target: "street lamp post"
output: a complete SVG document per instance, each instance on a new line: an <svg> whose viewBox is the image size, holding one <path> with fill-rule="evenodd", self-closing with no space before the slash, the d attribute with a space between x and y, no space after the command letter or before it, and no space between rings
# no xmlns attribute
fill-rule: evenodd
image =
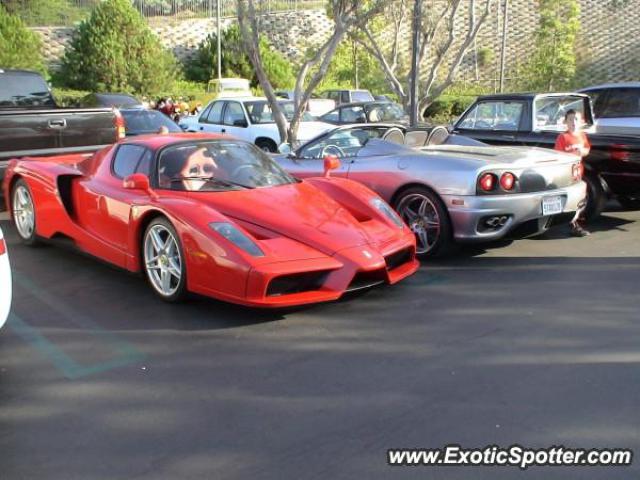
<svg viewBox="0 0 640 480"><path fill-rule="evenodd" d="M222 77L221 70L221 7L220 0L216 0L217 4L216 6L217 14L217 73L218 81L220 82Z"/></svg>

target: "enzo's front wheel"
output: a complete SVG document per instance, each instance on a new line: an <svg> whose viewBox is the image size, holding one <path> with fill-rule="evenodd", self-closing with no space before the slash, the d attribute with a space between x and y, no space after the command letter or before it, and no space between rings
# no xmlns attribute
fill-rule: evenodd
<svg viewBox="0 0 640 480"><path fill-rule="evenodd" d="M143 239L142 249L144 270L151 286L158 296L168 302L176 302L184 298L186 291L186 273L185 262L182 247L177 232L171 223L165 217L159 217L151 221L146 229Z"/></svg>
<svg viewBox="0 0 640 480"><path fill-rule="evenodd" d="M25 245L33 246L39 244L36 234L36 215L35 204L29 187L23 179L18 179L12 190L11 199L11 204L13 219L19 236Z"/></svg>
<svg viewBox="0 0 640 480"><path fill-rule="evenodd" d="M393 206L416 236L416 254L422 257L434 256L444 253L452 244L451 226L449 218L445 208L438 196L433 192L425 188L415 187L406 190L399 195Z"/></svg>

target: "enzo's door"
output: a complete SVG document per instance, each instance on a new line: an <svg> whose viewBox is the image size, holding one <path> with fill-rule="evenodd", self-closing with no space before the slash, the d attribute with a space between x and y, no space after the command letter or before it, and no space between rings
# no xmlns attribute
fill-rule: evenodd
<svg viewBox="0 0 640 480"><path fill-rule="evenodd" d="M80 201L83 202L81 224L90 233L103 243L105 247L115 249L123 254L128 250L129 226L131 205L148 198L148 193L134 190L125 190L122 185L124 178L133 173L143 173L149 176L152 156L151 152L143 146L130 144L125 144L118 147L109 165L101 169L98 174L80 183Z"/></svg>

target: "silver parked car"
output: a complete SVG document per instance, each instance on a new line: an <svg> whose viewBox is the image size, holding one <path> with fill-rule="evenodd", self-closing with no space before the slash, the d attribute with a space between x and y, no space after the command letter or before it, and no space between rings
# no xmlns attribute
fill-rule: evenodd
<svg viewBox="0 0 640 480"><path fill-rule="evenodd" d="M524 235L534 235L546 231L555 215L575 211L585 198L586 185L581 180L582 171L578 157L547 149L516 147L493 147L463 136L451 135L441 126L431 130L409 131L397 125L359 125L341 126L322 134L293 151L276 156L276 160L289 172L301 178L323 174L325 155L336 155L342 163L332 174L359 181L375 191L391 204L416 234L419 254L425 256L438 254L454 242L495 240L503 236L521 226Z"/></svg>

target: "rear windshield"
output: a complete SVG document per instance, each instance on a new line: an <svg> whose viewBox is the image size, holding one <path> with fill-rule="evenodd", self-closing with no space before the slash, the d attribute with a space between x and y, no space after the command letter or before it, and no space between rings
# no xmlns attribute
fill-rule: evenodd
<svg viewBox="0 0 640 480"><path fill-rule="evenodd" d="M373 101L374 99L370 92L365 90L366 91L352 91L351 96L351 101L354 102L360 102Z"/></svg>
<svg viewBox="0 0 640 480"><path fill-rule="evenodd" d="M138 110L123 110L121 112L125 120L125 130L127 135L136 135L150 133L157 133L163 126L167 128L169 132L179 133L183 130L174 122L165 115L155 110L148 110L140 109Z"/></svg>
<svg viewBox="0 0 640 480"><path fill-rule="evenodd" d="M0 74L0 108L5 107L55 107L56 105L46 82L38 75L26 73L4 72Z"/></svg>

